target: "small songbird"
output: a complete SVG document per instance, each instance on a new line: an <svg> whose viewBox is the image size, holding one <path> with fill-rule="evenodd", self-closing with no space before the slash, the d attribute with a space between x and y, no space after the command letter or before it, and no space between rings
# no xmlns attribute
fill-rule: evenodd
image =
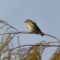
<svg viewBox="0 0 60 60"><path fill-rule="evenodd" d="M44 36L44 34L41 30L37 25L36 23L29 19L27 19L24 23L26 24L27 28L29 31L29 32L37 34L41 34L39 35Z"/></svg>
<svg viewBox="0 0 60 60"><path fill-rule="evenodd" d="M60 39L59 39L56 37L52 35L48 34L42 32L40 28L39 28L35 22L29 19L25 19L27 20L24 22L26 25L29 31L30 32L36 34L40 34L41 36L45 36L43 35L50 37L51 37L57 40L57 41L60 45Z"/></svg>

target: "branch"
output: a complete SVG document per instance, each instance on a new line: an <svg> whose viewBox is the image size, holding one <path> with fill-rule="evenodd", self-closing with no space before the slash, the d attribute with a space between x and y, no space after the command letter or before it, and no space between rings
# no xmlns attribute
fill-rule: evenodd
<svg viewBox="0 0 60 60"><path fill-rule="evenodd" d="M49 34L45 34L44 32L44 35L55 39L55 41L56 39L59 44L60 44L60 39L55 36Z"/></svg>
<svg viewBox="0 0 60 60"><path fill-rule="evenodd" d="M20 31L22 32L13 32L5 33L1 33L0 35L9 34L34 34L36 33L28 32ZM55 36L48 34L46 34L44 33L45 36L48 36L54 38L56 41L57 39L57 41L60 45L60 39Z"/></svg>
<svg viewBox="0 0 60 60"><path fill-rule="evenodd" d="M15 49L20 47L31 46L38 46L49 47L60 47L60 45L53 45L45 44L42 44L38 45L24 45L18 46L14 48L7 50L10 51L11 51Z"/></svg>
<svg viewBox="0 0 60 60"><path fill-rule="evenodd" d="M27 32L22 31L20 32L13 32L5 33L1 33L0 35L9 34L33 34L35 33Z"/></svg>

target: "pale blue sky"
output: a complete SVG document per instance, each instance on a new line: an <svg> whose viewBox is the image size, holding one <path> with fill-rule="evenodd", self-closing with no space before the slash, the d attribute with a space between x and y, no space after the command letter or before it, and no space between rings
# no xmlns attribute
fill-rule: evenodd
<svg viewBox="0 0 60 60"><path fill-rule="evenodd" d="M31 19L36 22L38 26L42 29L43 32L55 35L55 36L60 37L60 26L59 28L60 24L60 0L0 0L0 19L5 20L10 24L15 27L20 31L27 31L27 30L24 24L25 19L29 19L27 18ZM38 41L40 40L53 41L55 40L51 39L47 38L49 37L44 37L33 35L22 35L21 37L21 44L34 44L40 42ZM49 58L55 49L53 48L47 48L44 53L43 56L44 56L43 60L49 60ZM22 39L23 36L25 38ZM28 36L28 40L27 38ZM39 40L38 39L39 37Z"/></svg>

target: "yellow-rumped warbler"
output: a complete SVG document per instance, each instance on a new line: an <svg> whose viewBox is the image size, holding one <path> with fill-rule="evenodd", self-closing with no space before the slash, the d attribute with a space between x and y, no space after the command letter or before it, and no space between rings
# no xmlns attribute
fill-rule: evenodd
<svg viewBox="0 0 60 60"><path fill-rule="evenodd" d="M44 36L44 34L39 28L36 23L29 19L28 19L23 23L25 23L29 31L29 32L37 34L41 34L39 35Z"/></svg>

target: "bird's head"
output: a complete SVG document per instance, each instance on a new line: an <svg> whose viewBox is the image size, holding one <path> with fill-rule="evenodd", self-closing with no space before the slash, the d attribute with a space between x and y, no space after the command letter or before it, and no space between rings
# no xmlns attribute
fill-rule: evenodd
<svg viewBox="0 0 60 60"><path fill-rule="evenodd" d="M26 19L26 21L24 23L28 24L27 23L29 24L34 22L30 19Z"/></svg>
<svg viewBox="0 0 60 60"><path fill-rule="evenodd" d="M28 19L27 18L25 22L24 22L27 27L31 33L31 31L32 31L34 26L34 22L32 20Z"/></svg>

